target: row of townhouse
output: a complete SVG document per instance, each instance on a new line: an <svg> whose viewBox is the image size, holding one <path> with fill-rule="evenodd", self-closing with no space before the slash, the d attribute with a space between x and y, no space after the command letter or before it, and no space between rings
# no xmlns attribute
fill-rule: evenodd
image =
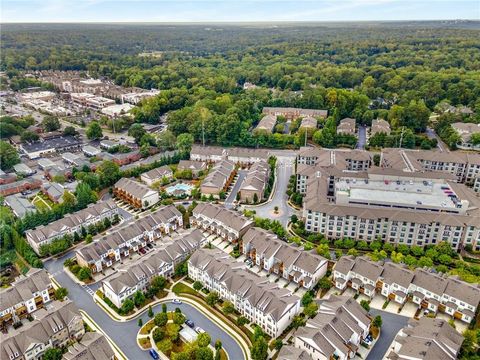
<svg viewBox="0 0 480 360"><path fill-rule="evenodd" d="M183 226L183 220L182 215L172 204L161 208L143 218L137 219L127 224L121 228L113 232L108 234L88 245L76 251L76 259L78 264L82 266L87 266L91 269L93 273L101 272L105 268L111 267L115 263L130 255L130 252L140 252L148 243L152 243L166 234L168 234Z"/></svg>
<svg viewBox="0 0 480 360"><path fill-rule="evenodd" d="M41 359L45 352L51 348L60 348L68 345L70 342L78 340L84 335L85 331L81 314L75 304L70 299L62 302L56 301L50 304L48 311L45 309L41 309L35 312L34 320L25 323L20 327L0 336L0 358L14 360L34 360Z"/></svg>
<svg viewBox="0 0 480 360"><path fill-rule="evenodd" d="M89 332L84 334L80 341L74 344L68 348L67 352L63 355L62 360L116 360L115 353L104 335L98 332Z"/></svg>
<svg viewBox="0 0 480 360"><path fill-rule="evenodd" d="M301 287L308 289L312 289L322 277L326 274L328 266L328 261L324 258L320 256L314 251L305 251L296 245L287 243L278 239L276 235L269 231L259 228L253 227L248 230L243 237L242 244L242 253L248 258L261 268L267 271L281 276L289 281L293 281Z"/></svg>
<svg viewBox="0 0 480 360"><path fill-rule="evenodd" d="M135 208L144 209L154 205L160 200L158 191L154 191L147 186L143 184L128 178L122 178L116 182L113 188L113 192L114 196L126 202Z"/></svg>
<svg viewBox="0 0 480 360"><path fill-rule="evenodd" d="M186 260L186 258L196 250L204 246L207 240L200 230L196 229L186 234L183 234L174 238L170 244L155 249L151 252L126 268L120 270L113 276L102 282L102 289L105 296L113 302L117 307L121 307L124 301L138 291L144 291L149 285L152 278L156 276L161 276L167 278L173 275L174 269L177 265Z"/></svg>
<svg viewBox="0 0 480 360"><path fill-rule="evenodd" d="M388 360L418 360L437 359L454 360L458 358L462 344L464 340L463 336L459 333L445 320L423 317L418 320L411 319L406 326L396 336L385 358Z"/></svg>
<svg viewBox="0 0 480 360"><path fill-rule="evenodd" d="M411 300L420 307L435 312L441 311L450 315L456 319L469 323L475 318L475 314L480 300L480 288L462 281L455 277L449 277L445 274L438 273L425 268L417 268L413 272L403 265L387 262L374 262L365 257L358 257L344 256L334 266L333 277L335 285L340 291L350 287L372 298L378 292L390 300L403 304L406 300Z"/></svg>
<svg viewBox="0 0 480 360"><path fill-rule="evenodd" d="M262 161L254 163L249 169L247 174L242 183L239 192L240 196L240 200L244 202L254 202L255 200L260 201L264 198L264 194L269 180L270 172L270 166L267 162L262 160Z"/></svg>
<svg viewBox="0 0 480 360"><path fill-rule="evenodd" d="M202 194L206 195L210 195L219 196L220 193L226 190L233 180L236 174L236 168L234 163L230 161L226 160L222 160L215 165L209 172L208 174L203 180L200 186L200 190Z"/></svg>
<svg viewBox="0 0 480 360"><path fill-rule="evenodd" d="M236 164L243 165L252 164L256 162L269 160L270 154L270 150L266 149L246 148L233 147L231 148L226 148L214 146L207 146L193 145L190 154L190 160L214 163L224 160L228 160Z"/></svg>
<svg viewBox="0 0 480 360"><path fill-rule="evenodd" d="M410 173L398 170L374 168L364 171L341 170L334 167L317 167L299 164L297 168L297 191L305 194L303 205L303 215L306 231L316 233L322 233L329 239L349 237L358 240L372 241L379 239L390 243L422 246L445 241L449 242L456 251L469 244L475 249L480 249L480 201L473 190L464 185L442 178L450 175L431 172Z"/></svg>
<svg viewBox="0 0 480 360"><path fill-rule="evenodd" d="M116 204L113 200L108 200L89 205L87 208L74 213L65 215L63 218L44 226L43 225L31 230L26 231L26 240L38 255L40 252L40 247L50 243L55 239L60 238L68 234L81 233L82 228L86 228L90 225L102 221L107 218L111 220L114 216L118 215L118 208Z"/></svg>
<svg viewBox="0 0 480 360"><path fill-rule="evenodd" d="M47 272L42 269L30 269L26 274L20 276L7 288L0 289L0 325L3 329L10 324L15 323L26 317L30 314L39 309L44 307L44 305L52 300L55 292L50 278Z"/></svg>
<svg viewBox="0 0 480 360"><path fill-rule="evenodd" d="M306 325L295 331L293 345L284 346L279 354L279 359L286 360L295 360L300 358L295 356L303 356L301 360L328 360L332 359L345 360L353 358L358 351L360 344L369 333L371 322L371 318L365 310L353 299L347 296L339 296L333 295L329 298L320 302L317 315L312 319L308 319Z"/></svg>
<svg viewBox="0 0 480 360"><path fill-rule="evenodd" d="M188 276L195 281L200 281L208 290L217 292L222 299L230 301L239 312L249 320L260 326L266 334L274 338L280 336L300 310L300 298L290 293L287 289L281 288L275 283L270 283L267 278L259 276L247 270L245 264L237 262L227 254L218 250L210 250L204 248L196 251L188 261Z"/></svg>
<svg viewBox="0 0 480 360"><path fill-rule="evenodd" d="M169 166L165 165L158 168L156 168L142 174L140 178L143 182L149 186L151 186L155 183L161 181L165 178L165 179L170 180L173 178L173 172Z"/></svg>
<svg viewBox="0 0 480 360"><path fill-rule="evenodd" d="M232 243L237 243L249 228L253 226L253 221L238 213L222 206L208 203L200 203L193 210L190 219L191 226L193 226L213 234L215 234Z"/></svg>
<svg viewBox="0 0 480 360"><path fill-rule="evenodd" d="M264 107L262 111L263 114L272 115L276 117L279 116L284 116L288 120L293 120L299 118L309 117L322 118L326 118L328 115L328 110L316 109L308 109L288 107Z"/></svg>

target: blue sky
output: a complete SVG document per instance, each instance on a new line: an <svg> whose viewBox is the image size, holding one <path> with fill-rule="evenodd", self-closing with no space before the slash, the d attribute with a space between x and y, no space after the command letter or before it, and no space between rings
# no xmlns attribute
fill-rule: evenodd
<svg viewBox="0 0 480 360"><path fill-rule="evenodd" d="M161 0L1 0L1 22L179 22L290 21L354 21L377 20L411 20L434 19L480 19L480 0L334 0L300 0L296 1L286 0L218 0L214 1L194 0L179 0L173 1Z"/></svg>

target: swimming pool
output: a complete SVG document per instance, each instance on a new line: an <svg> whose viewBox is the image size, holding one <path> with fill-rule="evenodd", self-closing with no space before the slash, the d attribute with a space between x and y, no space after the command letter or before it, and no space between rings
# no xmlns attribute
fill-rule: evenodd
<svg viewBox="0 0 480 360"><path fill-rule="evenodd" d="M185 193L190 194L191 190L195 187L193 185L184 183L178 183L165 189L168 194L172 194L177 191L180 192L180 191Z"/></svg>

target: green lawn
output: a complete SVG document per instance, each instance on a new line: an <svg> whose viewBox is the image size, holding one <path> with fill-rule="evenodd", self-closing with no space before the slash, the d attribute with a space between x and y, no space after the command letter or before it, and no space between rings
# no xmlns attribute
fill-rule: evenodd
<svg viewBox="0 0 480 360"><path fill-rule="evenodd" d="M182 283L178 283L173 286L172 290L176 295L185 294L189 294L198 296L198 292L193 289L190 287Z"/></svg>
<svg viewBox="0 0 480 360"><path fill-rule="evenodd" d="M45 210L50 210L51 208L50 203L49 205L48 201L37 195L32 202L32 204L36 206L38 210L42 211Z"/></svg>

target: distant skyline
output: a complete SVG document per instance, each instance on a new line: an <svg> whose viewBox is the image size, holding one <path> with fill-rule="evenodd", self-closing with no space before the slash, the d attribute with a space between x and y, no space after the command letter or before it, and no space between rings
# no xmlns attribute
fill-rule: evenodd
<svg viewBox="0 0 480 360"><path fill-rule="evenodd" d="M194 0L179 0L173 1L159 0L1 0L1 22L148 22L236 22L327 21L369 21L402 20L446 20L461 19L480 20L480 0L336 0L300 0L296 1L286 0L259 0L255 1L219 0L214 1Z"/></svg>

